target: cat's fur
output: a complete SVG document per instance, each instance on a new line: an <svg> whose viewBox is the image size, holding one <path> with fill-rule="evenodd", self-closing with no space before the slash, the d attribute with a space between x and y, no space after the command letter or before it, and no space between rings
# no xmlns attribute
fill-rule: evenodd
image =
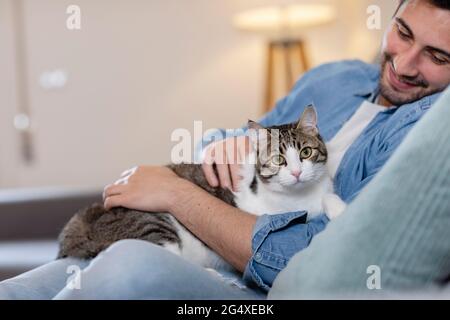
<svg viewBox="0 0 450 320"><path fill-rule="evenodd" d="M308 212L308 219L324 211L322 200L324 196L333 192L331 179L326 169L327 151L324 143L318 132L317 125L317 116L313 107L307 107L298 123L264 128L255 122L249 121L249 128L252 133L266 129L257 139L255 134L250 134L255 152L249 156L256 164L247 163L242 166L242 178L237 192L211 187L204 176L201 165L190 164L168 165L176 174L194 183L213 195L233 206L257 215L279 213L304 210ZM141 239L160 245L204 267L215 268L228 266L228 264L179 223L172 215L165 213L151 213L122 208L122 207L105 210L102 205L97 204L78 212L67 224L59 236L60 248L58 258L71 256L85 259L92 258L113 243L122 239ZM302 171L299 180L291 173L296 171ZM278 138L279 143L278 148L271 148L272 144ZM261 141L267 148L261 148ZM302 160L301 155L309 157Z"/></svg>

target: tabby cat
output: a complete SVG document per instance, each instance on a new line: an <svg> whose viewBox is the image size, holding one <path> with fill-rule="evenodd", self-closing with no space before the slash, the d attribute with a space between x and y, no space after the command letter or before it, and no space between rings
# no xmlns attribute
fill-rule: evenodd
<svg viewBox="0 0 450 320"><path fill-rule="evenodd" d="M255 151L249 156L255 162L249 162L242 166L242 178L237 192L212 187L207 183L200 164L190 164L168 165L177 175L190 181L229 204L256 215L273 214L304 210L308 212L307 220L323 211L322 198L333 191L331 179L326 168L327 154L326 146L318 132L316 110L311 105L305 109L298 123L264 128L254 121L248 121L249 132L266 132L258 137L254 134L249 135ZM60 247L58 258L71 257L86 259L94 257L113 243L122 239L141 239L164 247L202 266L211 268L230 267L227 263L184 227L169 213L150 213L118 207L106 211L101 204L96 204L75 214L62 231L59 237ZM261 148L261 141L265 141L266 148ZM276 147L272 147L273 141L277 141Z"/></svg>

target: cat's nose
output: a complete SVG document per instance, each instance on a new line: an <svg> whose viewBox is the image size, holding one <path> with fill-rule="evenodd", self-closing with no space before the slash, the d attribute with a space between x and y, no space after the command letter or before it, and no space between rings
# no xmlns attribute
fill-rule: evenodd
<svg viewBox="0 0 450 320"><path fill-rule="evenodd" d="M301 173L301 171L297 170L295 171L291 171L291 174L298 179Z"/></svg>

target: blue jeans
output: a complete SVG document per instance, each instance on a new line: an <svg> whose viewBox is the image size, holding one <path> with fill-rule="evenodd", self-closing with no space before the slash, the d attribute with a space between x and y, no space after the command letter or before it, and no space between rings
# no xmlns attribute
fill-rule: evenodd
<svg viewBox="0 0 450 320"><path fill-rule="evenodd" d="M114 244L91 261L85 261L69 258L54 261L16 277L0 283L0 299L218 299L263 299L267 296L262 290L245 286L238 274L219 274L200 267L160 247L141 240L123 240Z"/></svg>

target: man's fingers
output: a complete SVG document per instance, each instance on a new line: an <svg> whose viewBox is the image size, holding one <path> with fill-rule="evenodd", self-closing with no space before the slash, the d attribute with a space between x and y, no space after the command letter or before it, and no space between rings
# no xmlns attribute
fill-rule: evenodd
<svg viewBox="0 0 450 320"><path fill-rule="evenodd" d="M120 194L125 190L126 186L122 184L118 185L110 185L106 187L105 188L103 194L103 199L107 198L108 197Z"/></svg>
<svg viewBox="0 0 450 320"><path fill-rule="evenodd" d="M217 187L219 186L219 182L213 167L215 150L213 146L210 146L206 152L205 157L205 159L203 159L202 168L204 174L207 181L209 185L213 187Z"/></svg>
<svg viewBox="0 0 450 320"><path fill-rule="evenodd" d="M106 210L110 210L110 209L115 207L124 206L124 199L123 195L115 195L113 196L107 197L104 202L104 207Z"/></svg>
<svg viewBox="0 0 450 320"><path fill-rule="evenodd" d="M233 191L238 191L239 183L242 179L241 174L241 168L242 164L246 163L247 161L249 146L249 141L245 136L242 140L242 137L236 139L234 149L230 152L227 153L230 173L231 179L232 179Z"/></svg>
<svg viewBox="0 0 450 320"><path fill-rule="evenodd" d="M238 191L239 183L242 178L241 179L240 172L241 167L239 164L235 163L236 164L230 164L229 166L230 174L232 182L233 191Z"/></svg>
<svg viewBox="0 0 450 320"><path fill-rule="evenodd" d="M202 166L203 171L208 182L212 187L216 187L220 185L223 188L229 188L236 191L240 180L240 163L239 159L243 158L248 151L250 146L250 143L247 137L241 138L239 139L235 137L218 142L212 145L206 151ZM216 164L217 173L216 173L212 164Z"/></svg>
<svg viewBox="0 0 450 320"><path fill-rule="evenodd" d="M214 171L213 165L212 165L204 163L202 165L202 169L206 179L208 183L211 187L217 187L219 186L219 182L217 177Z"/></svg>
<svg viewBox="0 0 450 320"><path fill-rule="evenodd" d="M253 148L251 145L251 143L248 137L245 137L241 146L238 148L239 156L241 163L245 163L248 159L248 156L251 152Z"/></svg>
<svg viewBox="0 0 450 320"><path fill-rule="evenodd" d="M227 188L231 189L232 188L230 175L229 168L228 164L219 164L216 166L218 175L219 175L220 185L223 189Z"/></svg>

